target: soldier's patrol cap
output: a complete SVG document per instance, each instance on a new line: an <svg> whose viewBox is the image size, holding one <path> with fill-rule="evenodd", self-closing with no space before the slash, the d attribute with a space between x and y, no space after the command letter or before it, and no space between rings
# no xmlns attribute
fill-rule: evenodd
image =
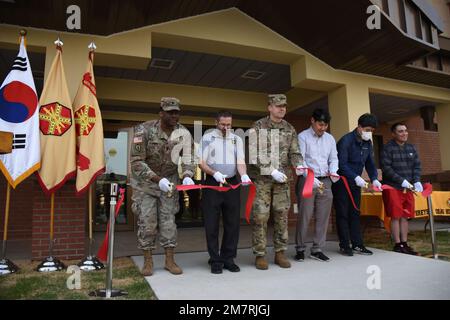
<svg viewBox="0 0 450 320"><path fill-rule="evenodd" d="M285 95L283 94L269 94L268 97L268 103L271 105L281 106L282 105L287 105L287 99Z"/></svg>
<svg viewBox="0 0 450 320"><path fill-rule="evenodd" d="M161 107L163 111L167 111L176 110L180 111L180 103L179 99L172 97L162 97L161 100Z"/></svg>

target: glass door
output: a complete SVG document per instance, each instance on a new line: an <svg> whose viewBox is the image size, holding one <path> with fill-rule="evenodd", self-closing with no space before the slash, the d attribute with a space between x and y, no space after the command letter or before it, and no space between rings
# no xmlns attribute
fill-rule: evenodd
<svg viewBox="0 0 450 320"><path fill-rule="evenodd" d="M94 226L96 231L105 230L109 218L110 204L110 189L111 183L118 183L119 188L125 188L125 196L124 203L121 207L116 220L116 230L134 230L134 217L131 208L131 189L129 186L129 157L128 150L130 135L130 129L120 129L117 131L105 131L104 136L104 148L106 167L105 173L99 176L96 181L95 188Z"/></svg>
<svg viewBox="0 0 450 320"><path fill-rule="evenodd" d="M195 189L197 190L192 190L179 192L180 209L176 216L176 223L178 227L198 227L203 226L203 216L200 204L201 204L201 200L202 194L201 190ZM196 184L200 184L202 179L202 172L197 164L196 171L193 178L192 178ZM194 127L191 125L184 125L190 132L193 137L194 135ZM194 141L194 149L197 150L199 141ZM182 172L180 165L178 169L181 179L181 174Z"/></svg>

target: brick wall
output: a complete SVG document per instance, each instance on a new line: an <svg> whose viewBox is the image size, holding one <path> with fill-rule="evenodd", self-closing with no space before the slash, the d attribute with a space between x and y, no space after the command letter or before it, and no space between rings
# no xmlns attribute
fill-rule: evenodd
<svg viewBox="0 0 450 320"><path fill-rule="evenodd" d="M15 190L11 190L11 197L8 234L8 240L27 240L31 242L33 260L40 260L48 256L50 225L50 197L45 196L34 175L21 183ZM62 260L82 258L85 254L86 219L87 207L87 196L76 197L73 179L55 194L54 237L56 241L54 248L54 255ZM4 213L6 194L6 179L1 175L0 180L0 223L1 229L0 234L3 238Z"/></svg>
<svg viewBox="0 0 450 320"><path fill-rule="evenodd" d="M54 256L64 260L69 259L81 259L85 254L86 219L87 205L87 195L80 197L75 196L75 188L73 180L65 184L63 188L57 191L55 195L54 216L54 237L56 240L53 253ZM32 239L32 259L39 260L48 256L50 228L50 198L43 193L37 184L33 196L34 207L33 212Z"/></svg>
<svg viewBox="0 0 450 320"><path fill-rule="evenodd" d="M403 122L407 125L409 133L408 142L415 145L419 154L422 166L422 175L438 173L442 171L439 141L439 132L425 131L422 118L418 115L416 115ZM392 137L390 130L391 124L382 124L375 133L383 136L383 143L388 142Z"/></svg>
<svg viewBox="0 0 450 320"><path fill-rule="evenodd" d="M32 208L33 202L28 200L30 200L30 196L33 192L33 178L29 178L18 185L16 189L11 188L10 199L9 221L8 226L8 240L31 239L32 221ZM0 233L1 239L3 239L4 221L5 214L6 196L7 183L5 177L0 173Z"/></svg>

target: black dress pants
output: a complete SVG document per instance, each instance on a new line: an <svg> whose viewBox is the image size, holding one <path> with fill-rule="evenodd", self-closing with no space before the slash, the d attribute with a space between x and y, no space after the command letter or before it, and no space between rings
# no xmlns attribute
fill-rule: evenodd
<svg viewBox="0 0 450 320"><path fill-rule="evenodd" d="M352 203L344 184L341 178L338 182L334 183L332 187L334 208L336 213L336 221L339 240L339 246L342 248L349 248L350 243L354 246L364 245L361 233L360 220L360 212L355 209ZM350 189L357 207L360 208L361 192L361 188L349 182Z"/></svg>
<svg viewBox="0 0 450 320"><path fill-rule="evenodd" d="M239 237L240 221L240 188L224 192L220 192L215 190L207 189L202 189L202 206L207 244L208 252L210 256L211 262L232 262L236 256ZM203 184L208 185L219 186L219 183L211 176L207 175ZM219 228L221 215L223 222L223 228L224 230L220 250L219 252ZM239 183L238 179L235 177L227 178L227 182L234 185Z"/></svg>

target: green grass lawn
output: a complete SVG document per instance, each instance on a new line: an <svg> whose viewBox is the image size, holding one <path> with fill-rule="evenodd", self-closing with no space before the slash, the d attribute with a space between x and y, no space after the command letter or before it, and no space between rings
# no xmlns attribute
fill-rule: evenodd
<svg viewBox="0 0 450 320"><path fill-rule="evenodd" d="M40 262L14 261L20 268L18 273L4 276L0 276L0 299L63 299L67 300L86 299L104 299L99 297L90 296L89 293L96 290L105 288L106 270L87 272L81 272L81 290L68 290L66 283L69 275L66 271L46 273L34 271ZM139 299L152 300L157 299L149 285L133 262L130 258L118 258L114 260L113 281L113 288L118 288L128 292L128 296L118 297L112 299ZM391 251L393 246L388 232L384 228L366 227L364 234L365 244L370 247ZM431 256L432 252L430 231L410 231L408 242L421 256ZM438 231L436 234L438 253L443 256L443 260L450 261L450 231ZM67 265L75 265L79 261L63 261Z"/></svg>
<svg viewBox="0 0 450 320"><path fill-rule="evenodd" d="M105 288L106 270L93 271L89 272L81 272L81 289L76 289L72 290L68 289L66 283L70 274L64 271L45 273L34 271L40 262L18 261L14 261L20 269L17 273L4 276L0 276L0 299L63 299L67 300L88 299L102 299L104 298L89 296L89 293L96 290ZM138 269L130 258L118 258L114 260L113 281L113 288L121 289L128 292L128 296L118 297L112 299L137 299L154 300L156 297L147 282L140 273ZM63 261L67 265L75 265L79 261Z"/></svg>

